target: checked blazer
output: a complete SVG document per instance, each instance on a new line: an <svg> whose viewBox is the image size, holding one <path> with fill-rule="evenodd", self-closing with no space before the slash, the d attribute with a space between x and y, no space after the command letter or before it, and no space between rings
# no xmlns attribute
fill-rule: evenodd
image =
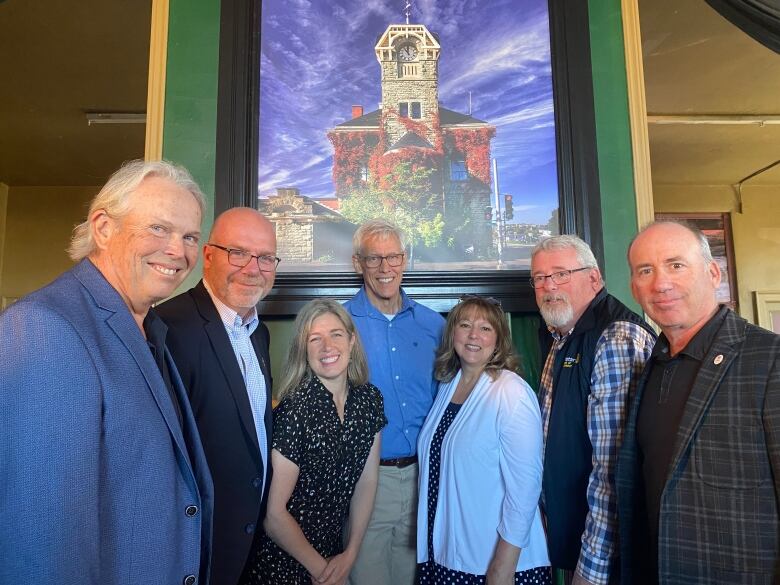
<svg viewBox="0 0 780 585"><path fill-rule="evenodd" d="M660 501L658 556L659 583L665 585L704 583L723 583L768 584L780 581L780 516L778 510L778 494L780 490L780 336L753 325L729 311L701 365L684 409L666 482ZM644 373L632 402L618 465L617 482L621 553L622 582L628 584L641 582L643 557L647 556L641 544L646 536L641 456L637 447L636 424L641 399L650 367Z"/></svg>

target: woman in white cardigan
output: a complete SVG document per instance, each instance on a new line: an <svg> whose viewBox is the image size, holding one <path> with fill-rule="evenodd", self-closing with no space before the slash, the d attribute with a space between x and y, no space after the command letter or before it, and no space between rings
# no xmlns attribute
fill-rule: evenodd
<svg viewBox="0 0 780 585"><path fill-rule="evenodd" d="M469 295L450 312L436 362L436 376L442 382L433 406L419 435L418 444L420 479L417 534L418 584L423 585L486 584L490 585L551 584L551 576L545 538L538 505L542 478L542 426L537 398L531 388L515 373L518 361L513 349L506 317L497 300Z"/></svg>

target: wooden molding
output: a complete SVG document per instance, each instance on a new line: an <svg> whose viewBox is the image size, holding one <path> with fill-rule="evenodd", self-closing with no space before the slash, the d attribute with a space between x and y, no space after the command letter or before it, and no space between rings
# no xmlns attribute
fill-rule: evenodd
<svg viewBox="0 0 780 585"><path fill-rule="evenodd" d="M163 152L163 134L167 56L169 5L169 0L153 0L152 5L147 102L146 135L145 142L145 161L161 160Z"/></svg>
<svg viewBox="0 0 780 585"><path fill-rule="evenodd" d="M638 0L621 0L621 4L628 97L631 133L634 179L638 225L640 229L654 220L654 212L646 103Z"/></svg>

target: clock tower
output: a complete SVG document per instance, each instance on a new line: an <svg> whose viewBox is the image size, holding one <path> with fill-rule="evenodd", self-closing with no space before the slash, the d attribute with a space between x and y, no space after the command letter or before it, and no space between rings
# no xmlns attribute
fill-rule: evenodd
<svg viewBox="0 0 780 585"><path fill-rule="evenodd" d="M375 53L381 69L382 110L385 130L390 144L394 143L407 133L415 124L404 124L402 118L424 124L427 128L426 135L421 137L432 143L436 139L433 133L434 125L438 126L439 107L438 102L438 61L440 53L440 45L436 37L423 25L400 24L389 26L380 38L375 47Z"/></svg>

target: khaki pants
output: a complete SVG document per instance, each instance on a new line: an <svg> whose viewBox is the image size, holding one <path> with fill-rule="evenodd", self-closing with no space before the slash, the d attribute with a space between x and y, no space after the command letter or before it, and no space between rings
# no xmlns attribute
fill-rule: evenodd
<svg viewBox="0 0 780 585"><path fill-rule="evenodd" d="M394 467L380 467L378 485L374 508L361 548L351 573L349 581L351 585L413 585L416 571L416 533L418 477L418 464L413 464L401 469Z"/></svg>

